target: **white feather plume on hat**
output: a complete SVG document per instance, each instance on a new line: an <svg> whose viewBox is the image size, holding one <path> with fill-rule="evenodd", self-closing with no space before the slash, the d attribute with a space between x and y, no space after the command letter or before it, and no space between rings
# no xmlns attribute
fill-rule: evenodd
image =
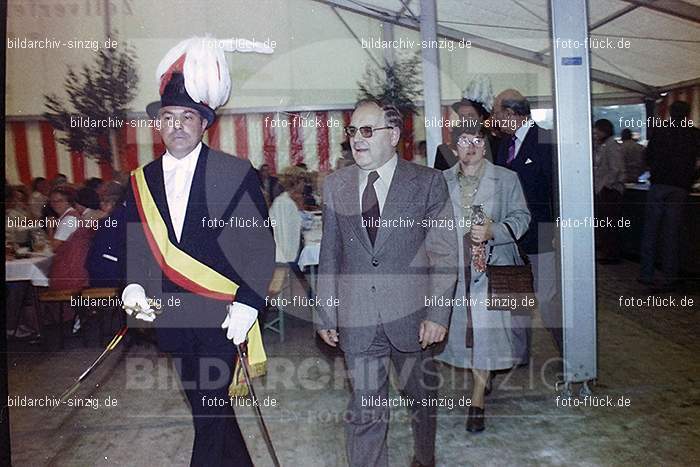
<svg viewBox="0 0 700 467"><path fill-rule="evenodd" d="M156 74L156 80L160 87L161 96L164 89L173 73L183 73L186 91L193 100L214 109L226 103L229 97L231 86L230 75L224 52L238 52L273 53L272 49L263 43L240 39L231 39L219 40L209 37L193 37L182 41L168 51L157 67Z"/></svg>
<svg viewBox="0 0 700 467"><path fill-rule="evenodd" d="M491 112L493 104L493 90L490 79L484 75L476 75L474 79L469 82L463 93L464 98L481 103L488 112Z"/></svg>

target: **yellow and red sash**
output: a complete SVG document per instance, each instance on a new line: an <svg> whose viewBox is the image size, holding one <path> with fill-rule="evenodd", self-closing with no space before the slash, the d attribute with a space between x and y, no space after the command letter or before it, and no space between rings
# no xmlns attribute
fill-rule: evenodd
<svg viewBox="0 0 700 467"><path fill-rule="evenodd" d="M132 187L136 204L146 238L152 253L158 264L170 281L191 292L206 297L229 302L233 301L239 286L228 278L184 252L170 241L166 224L161 215L150 191L143 170L142 166L132 172ZM248 360L251 377L263 375L266 371L266 356L258 320L248 333ZM244 395L247 391L241 374L231 385L229 391L233 395ZM238 367L233 375L239 376Z"/></svg>

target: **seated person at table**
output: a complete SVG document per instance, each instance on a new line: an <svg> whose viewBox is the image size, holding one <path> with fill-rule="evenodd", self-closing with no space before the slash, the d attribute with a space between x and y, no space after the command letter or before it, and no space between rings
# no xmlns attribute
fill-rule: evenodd
<svg viewBox="0 0 700 467"><path fill-rule="evenodd" d="M303 274L296 264L301 244L302 218L302 211L304 207L304 190L308 182L307 175L301 167L289 167L282 172L279 178L279 182L284 191L275 198L270 208L269 215L273 229L273 233L276 246L276 261L277 265L269 289L270 294L278 293L284 288L289 270L303 283Z"/></svg>
<svg viewBox="0 0 700 467"><path fill-rule="evenodd" d="M100 208L107 216L100 220L98 229L94 236L86 259L86 263L91 287L118 287L123 281L125 276L124 265L124 255L126 250L125 211L123 200L124 191L122 185L116 182L108 182L100 190Z"/></svg>
<svg viewBox="0 0 700 467"><path fill-rule="evenodd" d="M88 272L85 266L86 258L90 248L91 240L97 230L84 226L78 226L66 241L60 242L54 250L54 254L49 275L49 288L53 290L78 290L89 286Z"/></svg>
<svg viewBox="0 0 700 467"><path fill-rule="evenodd" d="M51 190L49 197L49 203L57 218L57 222L55 224L55 228L50 229L49 234L51 248L55 251L64 242L77 230L78 226L79 213L74 206L76 195L75 189L67 185L58 185Z"/></svg>
<svg viewBox="0 0 700 467"><path fill-rule="evenodd" d="M50 183L43 177L36 177L32 183L32 191L29 202L29 208L34 218L38 219L44 217L43 215L48 205L48 196L50 189Z"/></svg>
<svg viewBox="0 0 700 467"><path fill-rule="evenodd" d="M27 194L22 187L8 187L6 190L6 197L7 201L6 210L6 220L5 224L6 242L24 245L29 244L29 230L21 226L28 218L32 218L31 214L27 206Z"/></svg>
<svg viewBox="0 0 700 467"><path fill-rule="evenodd" d="M90 219L96 221L105 216L104 212L100 210L100 197L94 189L88 187L84 187L79 189L76 196L75 208L80 212L81 219Z"/></svg>
<svg viewBox="0 0 700 467"><path fill-rule="evenodd" d="M285 191L276 197L271 206L269 215L272 222L276 247L276 263L290 263L295 261L298 256L301 238L301 214L304 204L304 190L307 182L303 169L296 167L289 167L282 172L279 180Z"/></svg>

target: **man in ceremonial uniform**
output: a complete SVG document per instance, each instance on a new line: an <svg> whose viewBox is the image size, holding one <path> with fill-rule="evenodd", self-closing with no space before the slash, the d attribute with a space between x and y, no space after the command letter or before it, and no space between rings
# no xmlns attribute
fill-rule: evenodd
<svg viewBox="0 0 700 467"><path fill-rule="evenodd" d="M268 214L257 174L248 162L212 149L202 143L203 134L215 121L215 108L226 102L230 89L229 71L222 50L211 39L193 38L182 42L168 53L157 69L161 99L149 105L146 112L160 121L160 133L167 150L163 156L133 172L127 205L127 285L122 296L125 308L131 317L154 322L160 349L171 354L192 410L195 434L191 466L246 466L252 463L228 397L228 387L234 374L235 346L247 340L253 374L265 361L257 317L265 302L265 297L274 266L274 241L266 222ZM161 304L163 313L156 317L153 302Z"/></svg>

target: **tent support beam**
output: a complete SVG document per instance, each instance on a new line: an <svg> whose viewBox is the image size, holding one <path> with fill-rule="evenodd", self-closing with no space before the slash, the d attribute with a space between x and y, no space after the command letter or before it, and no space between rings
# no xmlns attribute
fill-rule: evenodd
<svg viewBox="0 0 700 467"><path fill-rule="evenodd" d="M551 58L541 53L520 48L444 26L438 25L436 35L456 41L464 40L471 41L472 46L511 57L520 60L537 65L547 67L551 67ZM402 17L397 17L396 12L375 7L367 8L362 8L352 1L348 0L313 0L328 6L342 9L382 21L386 21L408 29L419 30L419 26L412 18ZM591 78L595 81L644 95L653 96L657 95L656 89L652 86L624 77L610 73L597 70L591 70Z"/></svg>
<svg viewBox="0 0 700 467"><path fill-rule="evenodd" d="M650 0L622 0L631 4L647 8L652 10L697 23L700 23L700 7L680 0L666 0L662 1Z"/></svg>
<svg viewBox="0 0 700 467"><path fill-rule="evenodd" d="M331 7L331 8L340 21L350 33L354 38L358 44L363 45L360 39L349 25L340 14L335 7ZM382 68L382 66L376 58L372 54L369 50L363 47L363 48L372 61L378 66L376 67Z"/></svg>
<svg viewBox="0 0 700 467"><path fill-rule="evenodd" d="M425 119L432 122L441 121L441 102L439 52L437 48L421 48L423 81L423 91L425 115ZM435 0L420 0L421 11L420 18L420 33L422 41L437 41L437 9ZM438 145L442 143L442 130L436 125L426 126L426 139L427 163L428 167L434 167L435 156Z"/></svg>
<svg viewBox="0 0 700 467"><path fill-rule="evenodd" d="M555 112L558 156L557 161L557 178L560 226L556 226L558 244L567 248L559 248L557 252L558 257L562 314L564 383L567 390L571 383L586 382L597 378L596 299L594 229L566 227L565 220L593 219L593 172L591 142L591 113L589 59L589 50L584 46L588 30L586 0L550 0L552 37L564 40L579 41L580 47L567 49L553 48Z"/></svg>

